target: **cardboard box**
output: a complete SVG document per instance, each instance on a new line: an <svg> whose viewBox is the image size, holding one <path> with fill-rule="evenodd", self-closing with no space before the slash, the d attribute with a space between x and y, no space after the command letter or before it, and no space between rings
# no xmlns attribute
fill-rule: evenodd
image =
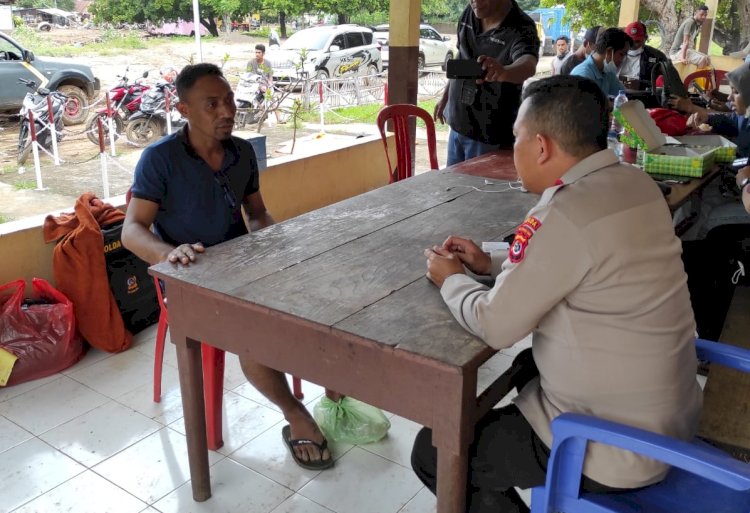
<svg viewBox="0 0 750 513"><path fill-rule="evenodd" d="M667 136L661 132L640 101L634 100L626 103L615 114L619 122L625 129L627 134L623 136L623 142L631 146L636 146L645 150L644 159L644 170L649 173L700 178L709 171L715 162L715 153L718 146L688 146L673 138Z"/></svg>
<svg viewBox="0 0 750 513"><path fill-rule="evenodd" d="M705 135L694 135L675 137L681 144L685 144L692 147L704 147L715 148L715 163L732 163L736 156L736 144L719 135L711 134Z"/></svg>

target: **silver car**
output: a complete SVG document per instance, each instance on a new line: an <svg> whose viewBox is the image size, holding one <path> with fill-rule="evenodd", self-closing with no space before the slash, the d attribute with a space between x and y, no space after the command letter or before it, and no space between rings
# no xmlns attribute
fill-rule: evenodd
<svg viewBox="0 0 750 513"><path fill-rule="evenodd" d="M443 36L437 30L431 26L426 24L420 24L420 30L418 68L421 70L429 66L435 66L439 65L444 71L447 60L454 58L458 53L456 47L451 41L450 36ZM384 69L388 67L389 55L389 26L388 24L374 26L374 39L381 45L381 55Z"/></svg>

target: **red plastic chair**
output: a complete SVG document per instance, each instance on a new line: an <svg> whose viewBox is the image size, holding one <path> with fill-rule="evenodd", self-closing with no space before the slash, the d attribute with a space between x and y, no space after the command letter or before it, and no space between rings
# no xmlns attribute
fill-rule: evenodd
<svg viewBox="0 0 750 513"><path fill-rule="evenodd" d="M206 343L201 343L201 347L204 387L204 395L206 422L207 440L208 449L217 450L223 445L222 424L223 387L225 364L225 352ZM153 371L154 381L153 398L154 402L160 402L164 348L168 326L168 312L158 278L154 278L160 312L157 328L154 367ZM301 401L304 397L301 387L301 380L293 376L293 395ZM130 188L126 194L126 205L130 203L131 193Z"/></svg>
<svg viewBox="0 0 750 513"><path fill-rule="evenodd" d="M385 149L391 183L413 176L411 147L409 135L409 118L413 116L421 119L426 123L428 147L431 169L439 169L436 147L435 125L433 119L427 111L417 106L410 104L394 104L383 108L378 115L377 123ZM388 120L392 120L396 139L397 159L397 165L394 172L389 155L385 130L385 125Z"/></svg>
<svg viewBox="0 0 750 513"><path fill-rule="evenodd" d="M684 78L683 83L686 89L689 89L692 82L698 79L703 79L708 85L706 90L710 91L718 89L724 80L728 72L724 70L701 69L691 73Z"/></svg>
<svg viewBox="0 0 750 513"><path fill-rule="evenodd" d="M201 348L204 385L204 392L207 438L209 449L216 450L223 445L222 434L222 421L223 387L225 363L225 352L206 343L202 343ZM154 402L160 402L164 347L168 325L168 312L158 279L154 278L160 311L157 329L154 368ZM301 380L293 376L293 394L301 401L304 397L301 388Z"/></svg>

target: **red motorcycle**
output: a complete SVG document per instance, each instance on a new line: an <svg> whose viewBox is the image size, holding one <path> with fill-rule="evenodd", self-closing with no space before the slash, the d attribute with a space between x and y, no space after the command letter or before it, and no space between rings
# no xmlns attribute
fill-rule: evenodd
<svg viewBox="0 0 750 513"><path fill-rule="evenodd" d="M127 73L119 77L119 81L108 93L110 101L109 108L105 107L96 111L95 115L87 122L86 131L89 141L99 146L98 118L102 120L103 132L106 146L110 143L109 132L109 124L108 120L111 115L114 126L116 138L123 134L128 120L134 113L139 111L141 101L143 93L151 87L141 81L148 77L148 71L144 72L141 78L136 79L133 83L129 83Z"/></svg>

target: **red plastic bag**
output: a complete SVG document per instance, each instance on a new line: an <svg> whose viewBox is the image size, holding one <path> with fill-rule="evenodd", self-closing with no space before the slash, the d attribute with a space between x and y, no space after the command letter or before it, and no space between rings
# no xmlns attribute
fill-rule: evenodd
<svg viewBox="0 0 750 513"><path fill-rule="evenodd" d="M0 286L0 348L16 356L7 385L13 385L51 375L69 367L81 359L85 352L85 348L81 338L76 334L73 305L68 298L43 279L32 279L33 301L24 303L24 298L25 280L19 280Z"/></svg>
<svg viewBox="0 0 750 513"><path fill-rule="evenodd" d="M673 110L662 108L655 108L648 110L650 116L654 121L662 133L671 136L679 136L687 134L687 117Z"/></svg>

